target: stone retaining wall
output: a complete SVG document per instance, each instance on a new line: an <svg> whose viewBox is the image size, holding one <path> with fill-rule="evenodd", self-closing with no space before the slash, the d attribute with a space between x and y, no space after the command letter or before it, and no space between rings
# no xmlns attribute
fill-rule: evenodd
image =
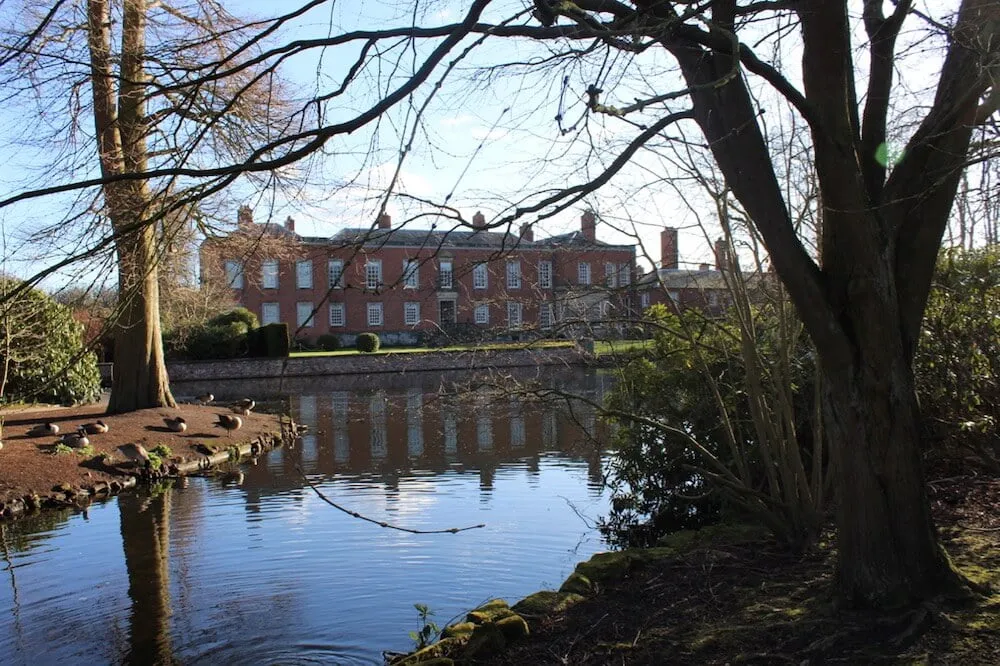
<svg viewBox="0 0 1000 666"><path fill-rule="evenodd" d="M355 355L221 360L217 361L168 362L168 373L171 381L190 381L228 379L248 379L278 377L295 377L438 371L496 368L531 367L547 365L582 365L588 363L590 357L574 347L545 349L465 351L438 351L392 354L359 354Z"/></svg>

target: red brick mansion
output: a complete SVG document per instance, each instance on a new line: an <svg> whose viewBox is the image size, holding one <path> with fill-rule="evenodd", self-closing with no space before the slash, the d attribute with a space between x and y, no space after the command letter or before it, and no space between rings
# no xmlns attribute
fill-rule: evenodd
<svg viewBox="0 0 1000 666"><path fill-rule="evenodd" d="M377 332L386 344L413 344L423 335L441 333L475 337L511 336L531 332L567 337L607 335L637 317L635 246L604 243L596 238L597 218L590 211L582 213L580 230L536 240L529 225L522 226L519 234L488 229L484 216L476 212L471 229L419 230L392 226L389 215L381 215L375 228L347 228L330 237L299 236L290 217L284 225L254 223L249 207L240 208L237 230L227 236L207 239L200 250L202 280L225 279L239 303L257 314L263 324L286 321L296 337L314 339L325 333L338 335L341 344L350 345L359 332Z"/></svg>

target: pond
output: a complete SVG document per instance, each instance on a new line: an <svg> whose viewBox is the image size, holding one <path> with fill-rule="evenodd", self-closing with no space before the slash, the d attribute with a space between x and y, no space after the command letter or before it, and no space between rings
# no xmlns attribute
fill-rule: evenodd
<svg viewBox="0 0 1000 666"><path fill-rule="evenodd" d="M0 633L0 664L148 664L153 663L378 664L384 650L406 651L412 644L407 634L421 625L414 604L427 604L440 625L493 597L514 601L540 589L557 587L577 562L604 548L593 522L608 511L601 485L604 429L589 406L577 401L541 402L475 390L456 390L452 382L463 377L413 374L345 379L326 378L212 385L220 401L250 395L260 399L287 395L292 416L311 428L293 447L279 448L222 476L189 478L93 505L85 513L51 512L0 526L2 563ZM566 369L542 375L550 387L600 400L611 379L598 373ZM486 524L457 534L413 534L373 525L333 509L304 482L304 473L328 499L375 520L421 531ZM206 387L195 384L173 386L176 395L196 395Z"/></svg>

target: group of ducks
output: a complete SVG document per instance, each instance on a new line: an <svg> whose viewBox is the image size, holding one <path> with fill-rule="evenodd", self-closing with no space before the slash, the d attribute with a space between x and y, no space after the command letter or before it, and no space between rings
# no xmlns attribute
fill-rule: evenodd
<svg viewBox="0 0 1000 666"><path fill-rule="evenodd" d="M100 419L94 422L80 425L75 431L63 434L58 443L76 449L88 447L90 443L89 435L103 434L108 432L109 426ZM225 429L228 435L242 427L243 422L239 415L248 416L256 405L255 401L249 397L235 402L230 406L234 414L218 414L215 426ZM61 428L55 423L48 422L32 427L27 433L27 437L38 437L55 436L59 434ZM127 444L118 448L126 457L135 462L148 461L148 455L142 446L137 444ZM171 432L184 433L187 429L187 422L182 416L163 418L164 423ZM207 405L214 401L214 397L210 392L196 398L198 404Z"/></svg>
<svg viewBox="0 0 1000 666"><path fill-rule="evenodd" d="M74 448L83 448L91 444L88 435L104 434L108 432L108 425L101 420L95 422L83 424L73 432L63 434L58 443ZM54 436L59 434L59 426L51 421L35 426L28 431L27 436L32 437Z"/></svg>
<svg viewBox="0 0 1000 666"><path fill-rule="evenodd" d="M224 428L230 436L232 432L241 428L243 423L240 416L229 414L217 414L217 420L214 426ZM250 398L245 398L230 405L231 410L237 415L248 416L256 405L255 401ZM165 417L163 421L168 429L173 432L184 433L187 428L187 423L183 417ZM210 393L196 397L195 401L199 404L208 405L214 401L214 396Z"/></svg>

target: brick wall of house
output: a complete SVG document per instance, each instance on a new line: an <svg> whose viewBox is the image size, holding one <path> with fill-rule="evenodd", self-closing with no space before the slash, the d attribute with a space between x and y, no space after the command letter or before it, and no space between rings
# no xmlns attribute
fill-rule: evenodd
<svg viewBox="0 0 1000 666"><path fill-rule="evenodd" d="M455 244L369 242L350 244L324 239L304 239L291 233L290 223L273 229L283 242L252 242L269 234L266 226L248 223L244 212L238 230L229 237L204 242L201 254L203 276L225 280L225 262L235 262L242 270L242 285L232 291L237 300L264 320L269 310L301 337L314 339L325 332L346 336L346 345L359 332L372 331L404 341L406 332L434 332L450 322L488 330L508 330L508 303L520 303L522 328L539 328L544 304L551 304L555 319L565 312L590 311L596 316L600 305L606 303L602 311L628 312L634 305L635 247L615 246L576 237L555 242L531 241L531 228L522 230L523 239L482 230L493 247L474 247L475 234L467 246ZM382 283L374 288L366 282L366 267L376 261L381 263ZM330 260L342 262L343 270L341 284L331 285L329 270ZM416 262L416 287L405 284L404 267L408 261ZM277 262L277 287L267 284L264 268L268 262ZM542 286L539 276L540 262L551 262L551 285ZM474 267L485 263L487 276L485 288L475 282ZM381 304L381 325L369 322L369 304ZM300 327L299 308L315 313L309 325ZM452 262L450 286L442 281L442 262ZM517 264L520 284L508 281L508 264ZM485 306L489 314L487 323L476 322L476 306ZM344 314L342 323L331 320L331 308ZM407 306L418 318L415 324L405 321ZM593 231L584 218L580 234ZM382 217L380 231L389 224L387 215ZM307 274L311 286L299 280ZM297 267L303 261L311 262L311 266ZM581 275L590 281L581 285Z"/></svg>

